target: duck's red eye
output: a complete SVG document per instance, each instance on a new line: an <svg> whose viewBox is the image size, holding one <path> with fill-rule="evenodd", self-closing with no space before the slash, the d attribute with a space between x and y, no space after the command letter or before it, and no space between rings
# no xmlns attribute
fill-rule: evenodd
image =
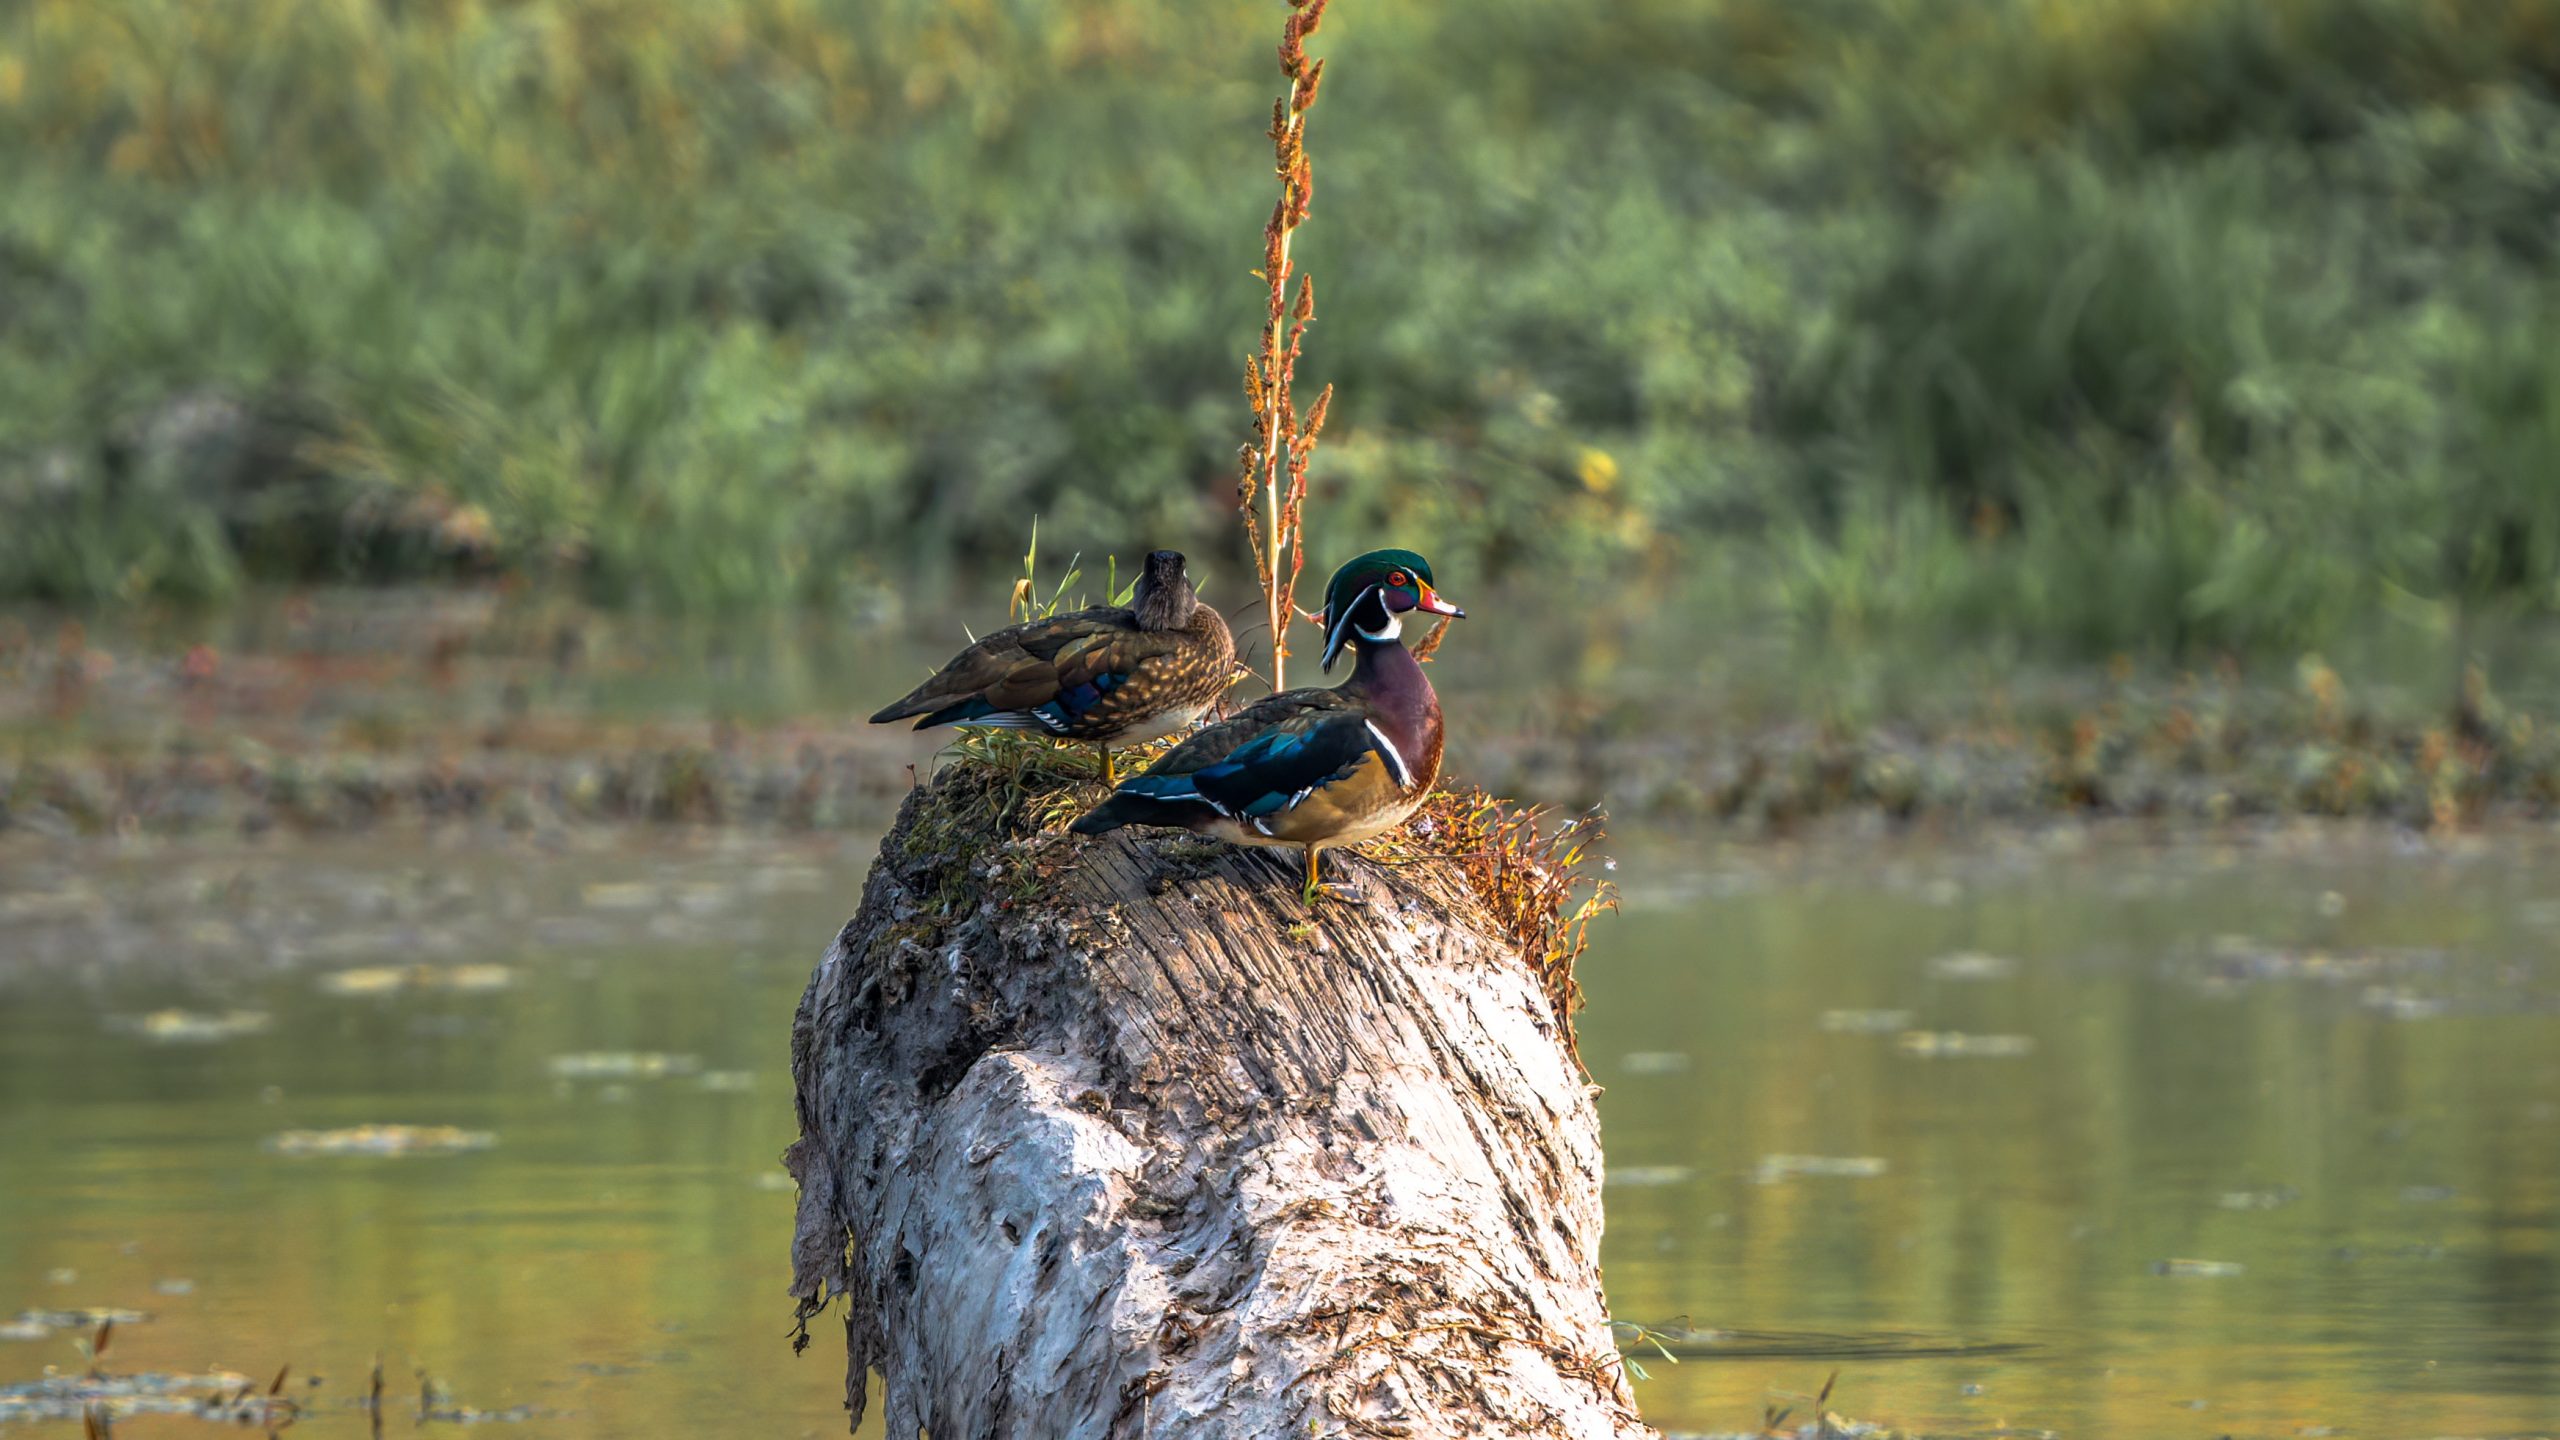
<svg viewBox="0 0 2560 1440"><path fill-rule="evenodd" d="M1399 570L1391 573L1388 579L1390 585L1400 587L1409 584L1409 578L1405 572Z"/></svg>

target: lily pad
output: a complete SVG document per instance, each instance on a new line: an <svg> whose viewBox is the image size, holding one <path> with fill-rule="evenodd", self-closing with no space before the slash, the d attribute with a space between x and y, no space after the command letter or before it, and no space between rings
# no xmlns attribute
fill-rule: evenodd
<svg viewBox="0 0 2560 1440"><path fill-rule="evenodd" d="M1889 1166L1885 1157L1869 1156L1840 1157L1796 1154L1773 1154L1762 1157L1753 1174L1754 1182L1767 1185L1795 1178L1875 1178L1887 1174Z"/></svg>
<svg viewBox="0 0 2560 1440"><path fill-rule="evenodd" d="M2014 977L2019 967L2017 961L2007 957L1977 952L1964 951L1937 956L1927 962L1926 973L1935 980L1962 982L1981 982L2003 980Z"/></svg>
<svg viewBox="0 0 2560 1440"><path fill-rule="evenodd" d="M1654 1187L1681 1184L1693 1178L1696 1173L1694 1167L1684 1166L1660 1165L1614 1167L1608 1170L1605 1183L1610 1186L1629 1187Z"/></svg>
<svg viewBox="0 0 2560 1440"><path fill-rule="evenodd" d="M2245 1274L2245 1266L2234 1262L2181 1258L2171 1258L2152 1263L2151 1273L2161 1276L2203 1278L2234 1278Z"/></svg>
<svg viewBox="0 0 2560 1440"><path fill-rule="evenodd" d="M506 965L478 963L446 966L426 965L361 967L332 972L319 978L319 988L326 993L344 996L384 995L409 991L448 991L460 993L481 993L509 988L514 982L514 972Z"/></svg>
<svg viewBox="0 0 2560 1440"><path fill-rule="evenodd" d="M566 1079L651 1079L695 1074L700 1068L699 1056L656 1052L589 1052L553 1056L548 1063L554 1077Z"/></svg>
<svg viewBox="0 0 2560 1440"><path fill-rule="evenodd" d="M263 1032L272 1026L273 1016L263 1011L237 1010L219 1013L202 1013L172 1008L136 1015L111 1016L107 1023L111 1030L138 1035L154 1043L182 1044L211 1043Z"/></svg>
<svg viewBox="0 0 2560 1440"><path fill-rule="evenodd" d="M2020 1058L2034 1053L2035 1043L2032 1037L2019 1035L1977 1035L1954 1032L1914 1031L1903 1032L1897 1039L1898 1048L1905 1054L1918 1058Z"/></svg>
<svg viewBox="0 0 2560 1440"><path fill-rule="evenodd" d="M494 1133L449 1126L367 1125L331 1130L289 1130L268 1138L264 1145L270 1152L290 1156L397 1156L475 1151L490 1148L497 1142Z"/></svg>
<svg viewBox="0 0 2560 1440"><path fill-rule="evenodd" d="M1913 1018L1912 1011L1888 1009L1835 1009L1822 1012L1817 1027L1828 1033L1867 1034L1896 1034L1908 1028Z"/></svg>

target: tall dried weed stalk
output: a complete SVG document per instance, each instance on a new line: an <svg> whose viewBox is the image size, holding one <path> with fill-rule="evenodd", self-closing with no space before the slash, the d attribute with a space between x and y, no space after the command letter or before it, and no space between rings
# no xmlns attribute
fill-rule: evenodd
<svg viewBox="0 0 2560 1440"><path fill-rule="evenodd" d="M1284 688L1289 620L1295 616L1295 592L1304 560L1302 519L1306 493L1306 473L1333 395L1328 384L1302 417L1292 391L1305 330L1316 317L1312 277L1295 278L1290 243L1310 211L1314 183L1312 166L1303 144L1306 118L1316 99L1325 62L1308 58L1303 42L1319 28L1328 0L1291 0L1278 57L1289 90L1274 103L1270 132L1280 193L1265 229L1261 277L1267 283L1267 309L1258 352L1247 360L1243 381L1253 416L1252 439L1240 449L1239 501L1264 598L1272 649L1270 683L1275 693Z"/></svg>
<svg viewBox="0 0 2560 1440"><path fill-rule="evenodd" d="M1310 212L1315 179L1304 144L1306 116L1316 99L1325 63L1308 58L1303 43L1319 29L1329 0L1290 0L1278 58L1290 88L1274 105L1270 131L1280 192L1265 228L1262 269L1268 298L1258 351L1245 362L1244 384L1253 415L1252 439L1240 449L1239 502L1263 595L1272 644L1271 689L1284 689L1289 621L1298 616L1294 595L1304 560L1303 525L1308 468L1334 394L1328 384L1302 417L1292 393L1305 332L1316 316L1314 282L1295 273L1290 243ZM1575 1049L1572 1017L1582 1001L1575 973L1593 918L1618 907L1614 886L1584 870L1587 847L1600 831L1597 814L1571 820L1549 834L1542 827L1543 812L1510 804L1473 787L1444 785L1429 798L1409 831L1425 850L1458 860L1472 886L1536 969L1569 1051ZM1426 661L1448 631L1445 617L1414 649ZM1402 838L1379 843L1385 859L1413 853Z"/></svg>

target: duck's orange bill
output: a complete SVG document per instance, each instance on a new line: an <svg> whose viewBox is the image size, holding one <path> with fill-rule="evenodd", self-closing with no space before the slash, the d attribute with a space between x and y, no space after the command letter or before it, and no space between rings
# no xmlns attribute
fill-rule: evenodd
<svg viewBox="0 0 2560 1440"><path fill-rule="evenodd" d="M1465 611L1455 604L1448 601L1428 586L1422 586L1420 590L1419 608L1425 612L1457 618L1465 618Z"/></svg>

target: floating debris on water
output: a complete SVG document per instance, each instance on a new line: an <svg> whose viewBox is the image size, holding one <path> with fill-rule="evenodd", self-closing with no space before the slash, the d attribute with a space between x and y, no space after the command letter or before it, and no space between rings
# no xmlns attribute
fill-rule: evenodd
<svg viewBox="0 0 2560 1440"><path fill-rule="evenodd" d="M2153 1262L2149 1273L2160 1276L2204 1278L2233 1278L2245 1274L2245 1266L2240 1263L2197 1259L2172 1258Z"/></svg>
<svg viewBox="0 0 2560 1440"><path fill-rule="evenodd" d="M1997 1034L1977 1035L1954 1032L1934 1032L1911 1030L1898 1035L1897 1046L1904 1054L1919 1058L2017 1058L2032 1054L2036 1044L2030 1036Z"/></svg>
<svg viewBox="0 0 2560 1440"><path fill-rule="evenodd" d="M1621 1068L1630 1075L1664 1075L1686 1073L1692 1068L1693 1058L1686 1052L1652 1051L1629 1052L1621 1057Z"/></svg>
<svg viewBox="0 0 2560 1440"><path fill-rule="evenodd" d="M2360 1005L2394 1020L2413 1021L2433 1018L2446 1014L2451 1007L2448 1002L2440 998L2423 995L2404 986L2367 986L2360 996Z"/></svg>
<svg viewBox="0 0 2560 1440"><path fill-rule="evenodd" d="M589 883L581 888L581 901L592 909L625 911L659 908L664 902L664 893L659 886L647 882L631 881Z"/></svg>
<svg viewBox="0 0 2560 1440"><path fill-rule="evenodd" d="M449 1390L420 1370L418 1404L415 1419L420 1424L434 1423L455 1424L517 1423L559 1413L540 1409L529 1404L522 1404L502 1410L486 1410L454 1402ZM374 1393L368 1405L378 1416L381 1412L381 1372L377 1364L373 1385Z"/></svg>
<svg viewBox="0 0 2560 1440"><path fill-rule="evenodd" d="M654 1052L590 1052L553 1056L548 1063L552 1075L565 1079L649 1079L691 1075L699 1072L700 1060L695 1055Z"/></svg>
<svg viewBox="0 0 2560 1440"><path fill-rule="evenodd" d="M531 938L543 947L556 949L606 945L613 941L617 933L611 925L590 918L562 916L539 916L532 923L530 930Z"/></svg>
<svg viewBox="0 0 2560 1440"><path fill-rule="evenodd" d="M195 1287L194 1282L190 1279L179 1277L171 1277L156 1281L153 1286L155 1293L172 1297L179 1297L192 1294Z"/></svg>
<svg viewBox="0 0 2560 1440"><path fill-rule="evenodd" d="M1888 1173L1888 1163L1885 1158L1872 1156L1838 1157L1795 1154L1773 1154L1762 1157L1753 1173L1754 1182L1765 1185L1795 1178L1876 1178Z"/></svg>
<svg viewBox="0 0 2560 1440"><path fill-rule="evenodd" d="M63 1309L33 1309L20 1312L11 1324L44 1332L93 1330L102 1325L130 1325L148 1322L153 1318L152 1313L119 1308L67 1308Z"/></svg>
<svg viewBox="0 0 2560 1440"><path fill-rule="evenodd" d="M1835 1009L1824 1011L1819 1018L1817 1027L1826 1032L1875 1035L1900 1033L1909 1027L1914 1017L1912 1011L1881 1009Z"/></svg>
<svg viewBox="0 0 2560 1440"><path fill-rule="evenodd" d="M2011 958L1979 952L1961 951L1935 957L1927 962L1925 969L1930 978L1944 981L1973 982L1995 981L2013 978L2019 969L2018 962Z"/></svg>
<svg viewBox="0 0 2560 1440"><path fill-rule="evenodd" d="M0 1422L15 1418L59 1419L80 1418L91 1437L112 1433L113 1421L141 1414L186 1415L212 1422L258 1427L271 1436L295 1423L302 1411L299 1402L283 1394L293 1366L281 1365L266 1386L238 1372L219 1371L193 1375L156 1373L121 1376L109 1374L103 1366L117 1328L115 1320L102 1320L82 1346L89 1362L86 1372L74 1378L49 1371L41 1380L0 1389Z"/></svg>
<svg viewBox="0 0 2560 1440"><path fill-rule="evenodd" d="M753 895L768 896L795 892L812 894L824 885L824 873L815 867L790 865L771 865L757 869L749 875L748 886Z"/></svg>
<svg viewBox="0 0 2560 1440"><path fill-rule="evenodd" d="M45 1339L54 1333L50 1327L24 1320L14 1320L0 1323L0 1341L29 1341Z"/></svg>
<svg viewBox="0 0 2560 1440"><path fill-rule="evenodd" d="M281 1429L300 1413L297 1403L281 1394L282 1374L271 1388L247 1376L231 1372L103 1374L93 1372L79 1375L56 1374L17 1384L0 1385L0 1425L16 1421L68 1422L121 1420L142 1415L190 1416L206 1420Z"/></svg>
<svg viewBox="0 0 2560 1440"><path fill-rule="evenodd" d="M2258 1211L2282 1208L2299 1198L2298 1191L2289 1186L2279 1186L2274 1188L2227 1191L2218 1196L2217 1203L2221 1208L2239 1211Z"/></svg>
<svg viewBox="0 0 2560 1440"><path fill-rule="evenodd" d="M2244 935L2223 934L2208 943L2201 958L2203 983L2219 987L2253 982L2299 980L2334 983L2372 982L2388 976L2440 972L2452 958L2445 949L2428 947L2333 950L2272 945Z"/></svg>
<svg viewBox="0 0 2560 1440"><path fill-rule="evenodd" d="M24 892L0 896L0 919L38 921L94 918L106 914L108 907L102 897L89 891L77 889L51 892Z"/></svg>
<svg viewBox="0 0 2560 1440"><path fill-rule="evenodd" d="M696 882L677 887L674 896L676 907L684 914L698 916L714 915L730 907L736 896L735 887L720 882Z"/></svg>
<svg viewBox="0 0 2560 1440"><path fill-rule="evenodd" d="M738 1070L713 1070L702 1072L696 1083L703 1090L716 1093L742 1093L756 1089L757 1079L754 1072Z"/></svg>
<svg viewBox="0 0 2560 1440"><path fill-rule="evenodd" d="M485 1410L467 1406L442 1406L422 1411L417 1418L422 1423L462 1424L519 1423L541 1418L550 1413L528 1404L522 1404L503 1410Z"/></svg>
<svg viewBox="0 0 2560 1440"><path fill-rule="evenodd" d="M1607 1171L1605 1183L1613 1186L1636 1187L1668 1186L1684 1183L1693 1178L1696 1172L1694 1167L1684 1166L1660 1165L1615 1167Z"/></svg>
<svg viewBox="0 0 2560 1440"><path fill-rule="evenodd" d="M444 966L424 965L363 967L340 970L321 976L317 984L324 993L346 996L382 995L414 990L480 993L509 988L514 982L514 972L506 965L483 963Z"/></svg>
<svg viewBox="0 0 2560 1440"><path fill-rule="evenodd" d="M783 1193L796 1193L798 1188L796 1180L786 1171L759 1171L754 1179L755 1188L763 1191Z"/></svg>
<svg viewBox="0 0 2560 1440"><path fill-rule="evenodd" d="M289 1130L270 1137L263 1144L269 1152L291 1156L394 1156L464 1152L488 1149L497 1143L494 1132L467 1130L452 1126L368 1125L331 1130Z"/></svg>
<svg viewBox="0 0 2560 1440"><path fill-rule="evenodd" d="M110 1030L138 1035L155 1043L212 1043L263 1032L271 1027L273 1018L267 1011L237 1010L214 1014L170 1008L139 1015L109 1016L106 1023Z"/></svg>

